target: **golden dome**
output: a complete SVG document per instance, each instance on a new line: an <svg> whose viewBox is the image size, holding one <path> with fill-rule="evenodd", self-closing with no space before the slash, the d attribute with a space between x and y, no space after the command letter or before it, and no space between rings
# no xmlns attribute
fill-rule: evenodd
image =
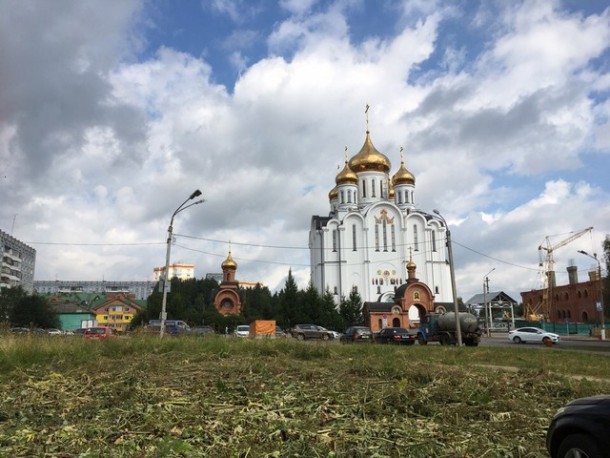
<svg viewBox="0 0 610 458"><path fill-rule="evenodd" d="M329 193L329 200L332 200L330 201L337 199L339 194L338 188L336 185Z"/></svg>
<svg viewBox="0 0 610 458"><path fill-rule="evenodd" d="M372 143L369 131L367 130L364 144L359 153L350 159L349 163L349 167L353 172L374 171L378 171L388 173L391 168L391 164L388 158L377 150Z"/></svg>
<svg viewBox="0 0 610 458"><path fill-rule="evenodd" d="M237 264L233 259L230 250L228 256L225 260L221 265L222 269L231 269L236 270L237 266Z"/></svg>
<svg viewBox="0 0 610 458"><path fill-rule="evenodd" d="M415 183L415 179L414 175L405 168L403 160L401 164L399 169L393 177L392 182L393 186L405 184L414 185Z"/></svg>
<svg viewBox="0 0 610 458"><path fill-rule="evenodd" d="M337 185L348 184L358 184L358 179L357 175L353 172L349 166L347 159L345 165L342 171L337 175L335 180Z"/></svg>
<svg viewBox="0 0 610 458"><path fill-rule="evenodd" d="M407 271L411 272L416 270L416 265L413 261L411 258L407 264Z"/></svg>

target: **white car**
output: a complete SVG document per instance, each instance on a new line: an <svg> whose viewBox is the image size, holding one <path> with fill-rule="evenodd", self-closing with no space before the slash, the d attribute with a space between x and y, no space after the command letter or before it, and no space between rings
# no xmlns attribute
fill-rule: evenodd
<svg viewBox="0 0 610 458"><path fill-rule="evenodd" d="M518 328L509 332L508 339L515 343L521 343L532 342L543 343L549 345L559 342L560 338L558 334L548 332L540 328L534 327L521 327L523 328Z"/></svg>
<svg viewBox="0 0 610 458"><path fill-rule="evenodd" d="M234 335L238 337L249 337L250 334L250 330L249 325L238 325L234 331Z"/></svg>

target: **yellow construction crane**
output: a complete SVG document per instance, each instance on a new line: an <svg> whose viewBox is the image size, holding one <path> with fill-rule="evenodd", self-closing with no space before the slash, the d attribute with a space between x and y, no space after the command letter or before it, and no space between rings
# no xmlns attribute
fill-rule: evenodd
<svg viewBox="0 0 610 458"><path fill-rule="evenodd" d="M526 311L526 316L529 319L538 320L542 318L549 321L553 307L553 289L555 285L554 268L554 260L553 255L554 251L570 243L588 232L592 231L593 227L589 227L580 231L571 234L570 236L554 245L551 244L550 236L546 236L542 244L538 247L540 260L540 265L543 269L544 286L542 290L542 300L536 305L530 305ZM547 253L543 256L543 252Z"/></svg>

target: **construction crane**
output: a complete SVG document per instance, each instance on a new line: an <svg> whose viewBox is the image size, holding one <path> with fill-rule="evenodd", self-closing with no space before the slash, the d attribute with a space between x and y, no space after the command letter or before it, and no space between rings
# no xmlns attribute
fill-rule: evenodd
<svg viewBox="0 0 610 458"><path fill-rule="evenodd" d="M546 236L544 241L538 248L540 261L539 265L543 270L544 286L542 290L542 300L534 306L530 305L525 315L530 319L538 320L542 318L549 321L553 307L553 289L555 284L554 260L553 255L554 251L570 243L588 232L592 231L594 227L589 227L580 231L571 234L570 236L554 245L551 244L550 236ZM543 252L547 253L543 256Z"/></svg>

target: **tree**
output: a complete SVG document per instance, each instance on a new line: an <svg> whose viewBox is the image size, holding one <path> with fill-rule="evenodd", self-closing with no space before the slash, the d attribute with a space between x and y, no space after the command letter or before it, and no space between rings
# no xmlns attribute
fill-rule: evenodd
<svg viewBox="0 0 610 458"><path fill-rule="evenodd" d="M9 321L9 318L12 311L19 302L22 299L27 296L27 294L20 285L19 287L3 288L0 289L0 323Z"/></svg>
<svg viewBox="0 0 610 458"><path fill-rule="evenodd" d="M350 293L350 294L348 299L343 298L340 305L340 314L343 319L346 326L353 325L359 325L363 324L362 306L362 302L361 298L359 294L354 287Z"/></svg>
<svg viewBox="0 0 610 458"><path fill-rule="evenodd" d="M345 325L344 321L337 308L334 300L334 296L328 288L320 300L320 304L322 319L321 323L325 323L324 326L330 329L337 330L345 330Z"/></svg>
<svg viewBox="0 0 610 458"><path fill-rule="evenodd" d="M291 326L297 323L297 319L301 314L299 308L301 304L299 302L298 287L292 275L291 269L290 268L284 289L281 290L278 296L279 313L276 313L276 320L279 321L280 326L286 329Z"/></svg>
<svg viewBox="0 0 610 458"><path fill-rule="evenodd" d="M12 309L9 314L9 320L13 326L20 327L60 328L60 323L59 319L50 306L45 298L37 295L26 295L20 299L16 305Z"/></svg>

